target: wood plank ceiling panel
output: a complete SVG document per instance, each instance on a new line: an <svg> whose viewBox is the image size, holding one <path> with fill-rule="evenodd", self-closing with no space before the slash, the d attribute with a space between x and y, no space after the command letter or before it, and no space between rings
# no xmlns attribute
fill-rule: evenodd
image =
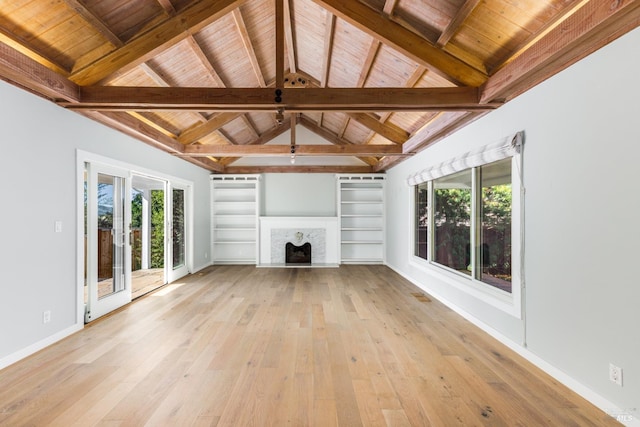
<svg viewBox="0 0 640 427"><path fill-rule="evenodd" d="M247 125L242 118L239 118L222 127L220 130L229 140L233 144L245 145L250 143L257 138L256 136Z"/></svg>
<svg viewBox="0 0 640 427"><path fill-rule="evenodd" d="M262 134L272 129L274 125L274 115L271 113L252 112L245 114L254 126L257 133Z"/></svg>
<svg viewBox="0 0 640 427"><path fill-rule="evenodd" d="M399 0L396 5L391 18L424 36L426 39L435 44L439 36L445 29L449 23L463 4L465 0L440 0L425 2L421 0Z"/></svg>
<svg viewBox="0 0 640 427"><path fill-rule="evenodd" d="M365 87L405 87L408 80L418 68L418 64L408 58L404 55L387 46L383 45L379 48L374 62L364 86Z"/></svg>
<svg viewBox="0 0 640 427"><path fill-rule="evenodd" d="M228 139L224 137L221 133L217 132L213 132L199 139L197 143L204 145L229 145L230 143Z"/></svg>
<svg viewBox="0 0 640 427"><path fill-rule="evenodd" d="M100 85L169 88L250 88L272 86L275 79L275 0L0 0L0 42L4 42L0 67L2 78L70 108L90 108L91 93L97 106L120 92L120 112L81 112L86 115L171 153L184 153L184 144L263 144L276 137L286 141L286 125L275 127L275 111L235 113L188 110L162 110L126 111L125 103L146 90L125 91L78 87ZM414 88L451 88L454 80L481 87L478 92L448 93L440 106L466 93L466 108L476 108L478 97L493 108L634 27L639 13L637 2L609 2L602 0L369 0L343 2L336 0L284 0L284 16L292 19L284 24L285 68L293 68L314 87L351 88L348 103L361 95L359 88L401 87ZM486 111L456 111L400 112L385 109L402 94L396 90L379 106L385 113L306 112L300 115L300 124L333 144L384 144L410 151L422 149L475 119ZM242 171L260 172L274 169L223 168L237 159L224 157L215 163L205 158L188 160L222 172ZM336 93L308 92L304 95L294 90L295 105L310 106L312 98L329 106ZM388 156L379 163L374 157L350 158L352 163L371 165L360 169L384 170L402 160ZM205 97L221 95L194 89L162 93L202 96L203 102L180 106L207 105ZM295 171L325 171L329 169L296 165ZM238 90L230 99L248 101ZM165 99L166 105L173 105L175 98Z"/></svg>
<svg viewBox="0 0 640 427"><path fill-rule="evenodd" d="M322 69L324 54L324 42L327 11L310 0L292 0L292 18L294 22L293 27L294 34L296 38L296 48L297 68L310 76L315 80L320 81L322 77Z"/></svg>
<svg viewBox="0 0 640 427"><path fill-rule="evenodd" d="M134 1L126 0L107 1L101 0L83 0L82 4L106 24L112 32L125 42L138 33L155 20L165 14L160 4L157 0L138 0Z"/></svg>
<svg viewBox="0 0 640 427"><path fill-rule="evenodd" d="M501 0L488 0L480 3L469 16L460 30L452 39L450 43L472 55L482 58L487 69L492 70L503 64L518 47L540 28L545 24L544 17L549 16L549 10L553 9L548 1L527 2L526 9L519 7L517 3L505 2Z"/></svg>
<svg viewBox="0 0 640 427"><path fill-rule="evenodd" d="M331 59L331 63L328 86L336 88L345 87L356 87L360 74L362 66L372 43L373 39L368 35L349 23L341 19L337 19L336 22L334 36L333 53Z"/></svg>
<svg viewBox="0 0 640 427"><path fill-rule="evenodd" d="M227 87L260 87L253 70L234 20L231 14L227 14L193 36Z"/></svg>
<svg viewBox="0 0 640 427"><path fill-rule="evenodd" d="M342 137L346 140L351 142L355 144L364 144L369 138L371 132L370 128L365 126L356 120L349 120L347 125L343 133ZM386 143L389 143L389 141L385 139Z"/></svg>
<svg viewBox="0 0 640 427"><path fill-rule="evenodd" d="M346 119L346 115L342 113L330 112L326 112L323 116L323 128L336 135L341 136L344 123Z"/></svg>
<svg viewBox="0 0 640 427"><path fill-rule="evenodd" d="M153 67L171 86L188 87L218 87L217 81L204 64L198 59L196 54L186 39L163 52L154 58L148 61L149 66Z"/></svg>
<svg viewBox="0 0 640 427"><path fill-rule="evenodd" d="M72 70L75 58L102 44L104 40L100 34L85 20L75 15L74 11L63 2L57 2L47 6L47 13L42 13L44 5L38 1L31 2L16 2L18 7L14 9L8 6L6 12L4 3L11 3L15 7L14 2L3 2L0 18L0 27L15 40L22 42L65 70Z"/></svg>

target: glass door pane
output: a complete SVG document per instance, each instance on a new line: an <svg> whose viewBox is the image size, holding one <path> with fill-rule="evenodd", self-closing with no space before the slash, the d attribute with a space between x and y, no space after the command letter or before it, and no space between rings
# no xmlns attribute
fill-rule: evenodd
<svg viewBox="0 0 640 427"><path fill-rule="evenodd" d="M98 217L96 218L98 230L98 300L125 289L124 274L125 261L124 256L125 251L124 196L124 178L102 174L98 174Z"/></svg>
<svg viewBox="0 0 640 427"><path fill-rule="evenodd" d="M132 298L136 298L154 290L166 283L164 266L165 262L164 227L165 193L166 181L148 176L132 175L131 204L131 242L132 252L131 257L132 269L131 276Z"/></svg>
<svg viewBox="0 0 640 427"><path fill-rule="evenodd" d="M86 164L85 192L86 274L86 298L85 321L89 322L131 301L130 278L130 262L129 231L130 215L129 180L127 171L100 165Z"/></svg>
<svg viewBox="0 0 640 427"><path fill-rule="evenodd" d="M172 268L175 270L185 265L185 228L184 205L184 201L185 191L181 189L174 189L172 191L173 200L172 205L173 209L172 216Z"/></svg>
<svg viewBox="0 0 640 427"><path fill-rule="evenodd" d="M187 222L188 214L187 210L188 206L187 201L189 196L188 187L170 183L167 224L168 241L167 272L170 283L188 274L188 267L187 263L188 255L187 251L188 245L188 226Z"/></svg>

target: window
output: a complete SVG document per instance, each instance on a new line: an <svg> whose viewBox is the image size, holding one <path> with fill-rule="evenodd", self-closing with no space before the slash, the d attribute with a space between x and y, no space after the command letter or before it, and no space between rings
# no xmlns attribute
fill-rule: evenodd
<svg viewBox="0 0 640 427"><path fill-rule="evenodd" d="M416 214L415 229L415 248L414 255L423 259L427 259L427 245L428 247L427 233L429 221L428 204L428 183L427 182L415 185L415 210Z"/></svg>
<svg viewBox="0 0 640 427"><path fill-rule="evenodd" d="M481 229L479 250L480 254L478 265L479 279L487 284L511 293L512 269L511 257L512 207L511 158L480 167L480 179L482 191L480 223Z"/></svg>
<svg viewBox="0 0 640 427"><path fill-rule="evenodd" d="M414 186L414 254L417 265L440 267L433 274L440 274L444 280L516 315L520 315L520 269L521 237L520 205L521 183L519 174L523 133L518 133L496 144L489 145L451 160L419 172L408 178L408 183Z"/></svg>
<svg viewBox="0 0 640 427"><path fill-rule="evenodd" d="M434 192L434 252L432 258L435 262L467 275L471 275L470 244L471 246L472 180L471 170L465 170L442 178L436 179L433 184Z"/></svg>

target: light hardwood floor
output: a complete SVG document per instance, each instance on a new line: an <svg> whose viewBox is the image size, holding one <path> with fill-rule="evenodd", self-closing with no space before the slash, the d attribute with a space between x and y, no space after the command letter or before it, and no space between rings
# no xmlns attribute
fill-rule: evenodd
<svg viewBox="0 0 640 427"><path fill-rule="evenodd" d="M0 372L0 425L121 426L155 425L160 426L204 425L231 426L269 425L280 426L455 426L590 426L617 425L614 420L430 297L384 266L347 266L313 269L257 268L250 266L216 266L161 289L74 335Z"/></svg>

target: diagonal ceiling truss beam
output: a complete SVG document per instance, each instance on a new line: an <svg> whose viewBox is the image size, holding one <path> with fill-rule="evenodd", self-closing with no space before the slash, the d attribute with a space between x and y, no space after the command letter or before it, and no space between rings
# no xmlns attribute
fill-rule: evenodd
<svg viewBox="0 0 640 427"><path fill-rule="evenodd" d="M437 70L445 77L456 83L475 87L479 86L486 81L487 75L444 51L434 46L430 42L377 12L363 3L356 1L330 0L312 0L316 3L380 41L396 49L415 61L431 69Z"/></svg>
<svg viewBox="0 0 640 427"><path fill-rule="evenodd" d="M131 40L126 44L95 61L71 72L70 79L81 86L96 84L113 73L120 70L129 70L154 56L159 52L172 46L233 10L247 0L202 0L159 24L145 33Z"/></svg>

